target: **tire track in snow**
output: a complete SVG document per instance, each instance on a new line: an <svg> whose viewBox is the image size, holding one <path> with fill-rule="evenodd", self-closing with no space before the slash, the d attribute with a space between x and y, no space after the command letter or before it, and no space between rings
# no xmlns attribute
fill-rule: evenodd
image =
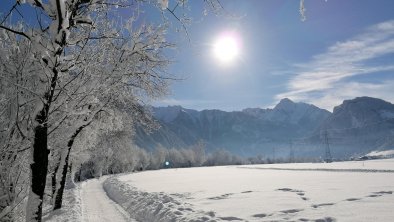
<svg viewBox="0 0 394 222"><path fill-rule="evenodd" d="M236 168L243 169L248 169L267 170L274 170L293 171L318 171L337 172L346 172L373 173L394 173L394 170L378 169L339 169L319 168L289 168L269 167L238 167Z"/></svg>
<svg viewBox="0 0 394 222"><path fill-rule="evenodd" d="M123 210L123 208L110 199L107 195L102 186L102 184L105 178L98 179L92 179L88 180L82 184L81 189L82 215L82 222L104 222L113 221L120 222L127 221L136 222L134 219L130 218L129 214Z"/></svg>

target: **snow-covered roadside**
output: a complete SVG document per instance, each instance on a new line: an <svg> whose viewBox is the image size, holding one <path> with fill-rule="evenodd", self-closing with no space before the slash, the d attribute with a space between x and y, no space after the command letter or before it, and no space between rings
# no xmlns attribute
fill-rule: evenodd
<svg viewBox="0 0 394 222"><path fill-rule="evenodd" d="M51 209L47 209L48 213L44 215L43 220L47 222L104 222L112 221L117 222L127 221L128 222L135 222L124 209L108 197L103 188L103 182L109 177L103 177L99 179L91 179L77 184L74 188L65 190L63 206L61 209L52 212Z"/></svg>
<svg viewBox="0 0 394 222"><path fill-rule="evenodd" d="M106 180L103 184L104 189L109 197L115 201L125 209L132 216L139 221L160 222L188 221L193 222L208 222L221 221L221 219L216 217L214 212L210 211L206 212L193 210L191 205L187 203L183 203L164 193L152 193L141 191L129 184L126 184L120 181L115 177L113 177Z"/></svg>
<svg viewBox="0 0 394 222"><path fill-rule="evenodd" d="M103 188L103 183L107 177L101 178L88 180L82 183L81 194L82 217L81 221L88 222L106 222L110 221L123 222L129 221L130 222L135 221L134 219L130 218L129 214L122 209L121 207L108 197Z"/></svg>
<svg viewBox="0 0 394 222"><path fill-rule="evenodd" d="M75 188L70 189L66 189L64 195L63 206L60 210L52 211L51 209L47 209L48 213L44 214L43 219L43 221L50 222L71 222L82 221L81 190L81 182L74 187Z"/></svg>

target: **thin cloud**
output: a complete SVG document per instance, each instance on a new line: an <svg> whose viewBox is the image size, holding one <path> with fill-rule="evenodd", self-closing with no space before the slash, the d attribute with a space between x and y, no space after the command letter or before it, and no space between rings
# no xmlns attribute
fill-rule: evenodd
<svg viewBox="0 0 394 222"><path fill-rule="evenodd" d="M387 90L387 86L393 86L392 82L370 83L360 83L350 77L361 75L373 75L380 72L390 71L394 71L394 65L381 64L379 65L372 65L371 63L374 59L386 56L394 53L394 20L384 22L374 25L366 29L363 33L343 42L339 42L328 48L325 53L314 56L310 62L303 64L297 64L295 68L299 70L294 77L287 83L287 91L283 93L276 95L276 99L280 99L286 97L298 101L310 102L330 110L336 105L340 104L342 100L364 95L373 96L373 95L394 101ZM347 91L351 91L351 93L344 94ZM366 90L372 88L374 90Z"/></svg>
<svg viewBox="0 0 394 222"><path fill-rule="evenodd" d="M341 83L337 84L338 89L332 89L328 91L323 95L319 98L313 98L309 101L319 107L325 108L329 110L338 105L342 103L343 100L351 98L354 98L358 96L363 96L367 95L367 96L379 98L388 101L394 101L393 88L394 90L394 80L390 80L382 83L369 83L349 82Z"/></svg>

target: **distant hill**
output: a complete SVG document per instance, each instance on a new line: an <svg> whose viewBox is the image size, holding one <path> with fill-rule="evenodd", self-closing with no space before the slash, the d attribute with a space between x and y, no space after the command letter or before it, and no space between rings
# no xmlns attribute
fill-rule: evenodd
<svg viewBox="0 0 394 222"><path fill-rule="evenodd" d="M360 97L350 100L346 100L340 105L334 108L333 112L323 123L319 128L320 131L327 130L333 144L338 149L338 152L343 152L344 154L351 155L355 153L362 154L369 151L376 150L384 150L394 148L394 105L383 100L369 97Z"/></svg>
<svg viewBox="0 0 394 222"><path fill-rule="evenodd" d="M183 148L195 144L200 140L206 141L208 151L220 148L226 149L236 154L247 156L260 154L269 157L288 157L291 146L294 150L296 157L322 156L324 152L322 144L323 138L323 132L327 131L330 146L334 157L340 158L350 156L356 153L364 153L372 150L393 148L394 122L394 105L383 100L367 97L362 97L351 100L346 100L340 105L334 108L333 113L310 104L294 102L287 98L283 99L272 109L248 108L241 111L228 112L219 110L208 110L198 111L177 106L159 107L152 107L152 113L162 127L151 134L146 134L143 130L138 129L135 138L135 142L138 146L148 149L153 149L158 146L179 148Z"/></svg>

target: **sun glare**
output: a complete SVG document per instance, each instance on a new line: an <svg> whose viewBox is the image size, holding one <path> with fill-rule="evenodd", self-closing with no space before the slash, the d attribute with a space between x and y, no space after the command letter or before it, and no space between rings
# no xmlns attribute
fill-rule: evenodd
<svg viewBox="0 0 394 222"><path fill-rule="evenodd" d="M228 64L232 61L239 55L239 51L240 47L236 37L232 35L223 35L216 39L216 40L213 46L213 53L216 58L222 63Z"/></svg>

